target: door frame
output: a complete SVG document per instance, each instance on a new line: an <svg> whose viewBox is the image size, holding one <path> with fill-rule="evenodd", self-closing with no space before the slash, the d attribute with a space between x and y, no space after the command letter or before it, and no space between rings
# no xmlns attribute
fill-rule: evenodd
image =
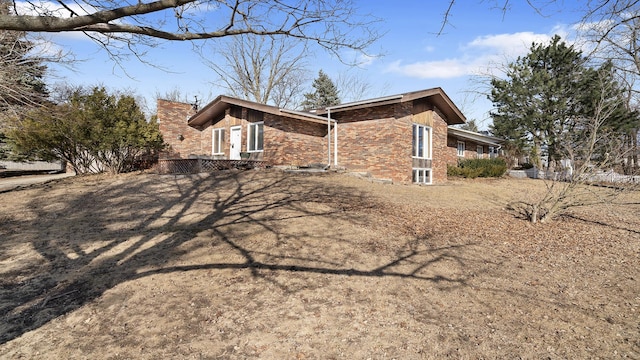
<svg viewBox="0 0 640 360"><path fill-rule="evenodd" d="M240 154L242 150L241 146L242 142L242 126L231 126L230 129L230 141L229 150L230 148L229 157L230 160L240 160L241 158ZM237 133L237 135L234 139L234 133Z"/></svg>

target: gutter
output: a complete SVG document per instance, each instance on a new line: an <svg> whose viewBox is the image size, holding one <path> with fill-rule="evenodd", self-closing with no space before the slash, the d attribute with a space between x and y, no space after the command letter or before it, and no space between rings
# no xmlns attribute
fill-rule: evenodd
<svg viewBox="0 0 640 360"><path fill-rule="evenodd" d="M324 108L328 111L333 110L367 104L371 104L385 101L401 99L405 96L402 94L399 95L395 95L384 97L354 102L347 103L328 107Z"/></svg>

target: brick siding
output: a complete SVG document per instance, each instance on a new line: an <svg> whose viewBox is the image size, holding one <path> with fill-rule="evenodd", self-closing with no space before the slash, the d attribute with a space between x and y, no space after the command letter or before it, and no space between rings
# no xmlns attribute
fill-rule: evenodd
<svg viewBox="0 0 640 360"><path fill-rule="evenodd" d="M157 113L160 131L163 136L164 141L169 147L159 155L161 159L175 158L186 158L190 155L199 154L202 152L201 145L201 137L204 135L199 131L187 125L188 118L194 114L194 112L191 105L183 103L164 100L159 99L157 105Z"/></svg>
<svg viewBox="0 0 640 360"><path fill-rule="evenodd" d="M443 183L447 181L447 167L448 161L447 150L447 141L448 125L439 111L433 111L433 129L432 140L433 144L432 179L432 183Z"/></svg>
<svg viewBox="0 0 640 360"><path fill-rule="evenodd" d="M460 158L457 154L457 145L459 140L465 143L464 159L472 159L477 158L477 146L483 146L483 151L482 158L489 158L489 147L485 145L482 145L467 139L460 139L454 136L448 136L447 141L446 164L453 165L457 165Z"/></svg>
<svg viewBox="0 0 640 360"><path fill-rule="evenodd" d="M447 164L457 164L456 140L447 136L447 124L442 113L425 101L417 101L337 112L332 117L338 121L338 165L350 171L370 172L376 178L390 179L396 182L412 182L412 124L417 123L432 127L432 183L445 183ZM303 166L313 164L326 164L328 159L327 125L264 113L264 151L251 154L251 160L262 160L272 165L282 165ZM246 151L248 118L248 109L232 107L226 110L224 118L212 125L207 126L201 131L187 126L187 118L194 114L189 104L158 100L158 117L162 134L170 146L162 158L186 158L192 155L212 155L212 128L224 128L224 158L229 158L230 126L242 126L242 151ZM333 132L330 137L333 143ZM180 135L185 139L179 140ZM334 157L332 143L331 150Z"/></svg>
<svg viewBox="0 0 640 360"><path fill-rule="evenodd" d="M328 160L327 149L327 126L322 124L315 123L267 114L265 116L265 123L264 138L265 160L274 165L283 165L304 166L314 164L326 164Z"/></svg>
<svg viewBox="0 0 640 360"><path fill-rule="evenodd" d="M407 102L398 104L360 109L338 113L334 116L338 121L339 147L339 165L353 171L367 171L374 177L390 179L396 182L412 182L412 127L415 122L432 127L432 183L441 183L446 181L447 160L442 158L447 152L447 124L442 114L428 104Z"/></svg>
<svg viewBox="0 0 640 360"><path fill-rule="evenodd" d="M410 109L397 105L373 107L339 113L338 119L338 155L339 165L351 171L358 171L367 172L378 178L384 178L404 182L411 180L411 144L412 130L410 120ZM409 144L405 144L408 138Z"/></svg>

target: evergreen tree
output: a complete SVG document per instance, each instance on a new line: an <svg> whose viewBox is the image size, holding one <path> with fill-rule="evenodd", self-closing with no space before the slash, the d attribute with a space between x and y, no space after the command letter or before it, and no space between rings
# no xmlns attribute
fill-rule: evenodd
<svg viewBox="0 0 640 360"><path fill-rule="evenodd" d="M154 157L163 146L163 140L155 121L147 122L142 111L131 95L111 95L103 88L96 87L89 92L81 89L75 90L63 104L40 107L25 114L21 119L21 129L13 129L8 134L15 151L29 156L48 160L61 159L69 163L78 174L107 171L117 173L135 170L141 162L147 161L149 157Z"/></svg>
<svg viewBox="0 0 640 360"><path fill-rule="evenodd" d="M478 132L479 130L475 119L472 119L459 126L460 129L474 132Z"/></svg>
<svg viewBox="0 0 640 360"><path fill-rule="evenodd" d="M317 78L313 82L312 86L315 90L313 92L304 94L305 99L302 104L303 108L306 110L318 109L340 104L339 92L336 86L330 78L321 70L320 70Z"/></svg>
<svg viewBox="0 0 640 360"><path fill-rule="evenodd" d="M491 83L493 88L489 97L496 109L491 115L493 119L492 133L508 140L510 146L522 150L529 150L533 163L540 166L541 149L546 149L550 161L563 159L566 150L572 146L571 141L578 141L573 135L580 133L583 129L584 120L592 116L594 109L593 104L613 103L622 104L620 87L615 84L610 65L605 64L599 70L586 66L586 60L580 52L562 42L559 36L555 36L549 45L533 44L528 55L521 57L508 66L507 79L493 79ZM624 122L633 122L632 114L620 106L608 120L610 129L628 127Z"/></svg>
<svg viewBox="0 0 640 360"><path fill-rule="evenodd" d="M43 104L46 100L48 93L43 79L46 71L46 66L44 66L42 60L33 54L34 43L28 40L24 32L0 30L0 158L8 157L9 153L5 140L5 134L9 126L9 119L15 118L20 112ZM11 3L5 0L0 0L0 14L9 14Z"/></svg>

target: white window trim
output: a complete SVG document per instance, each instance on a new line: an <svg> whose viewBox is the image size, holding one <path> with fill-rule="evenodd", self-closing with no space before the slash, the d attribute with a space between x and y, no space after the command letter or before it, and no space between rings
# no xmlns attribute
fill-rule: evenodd
<svg viewBox="0 0 640 360"><path fill-rule="evenodd" d="M419 124L412 124L412 137L413 135L413 127L418 127L419 131L422 130L424 135L424 130L428 129L428 136L423 136L423 149L426 154L421 157L412 155L413 159L414 158L427 159L432 159L432 136L433 130L431 127ZM418 151L418 145L417 140L415 144L415 149L412 149L412 154L415 152L417 155ZM414 146L413 139L412 140L412 146ZM426 144L424 143L426 140Z"/></svg>
<svg viewBox="0 0 640 360"><path fill-rule="evenodd" d="M412 178L413 183L429 185L433 184L432 183L432 177L433 173L431 168L413 168L412 170L412 174L413 180ZM426 179L422 182L419 182L418 179L418 173L416 173L420 171L428 172L428 176L423 177ZM416 172L415 174L414 176L414 172Z"/></svg>
<svg viewBox="0 0 640 360"><path fill-rule="evenodd" d="M249 123L247 127L247 140L246 151L251 153L262 152L264 151L264 121L260 122ZM251 143L251 138L250 140L251 132L251 128L253 127L257 128L257 125L259 125L262 124L263 126L263 149L255 150L249 150L249 147ZM258 132L256 130L255 134L256 138L254 139L256 144L258 143L257 140L257 136Z"/></svg>
<svg viewBox="0 0 640 360"><path fill-rule="evenodd" d="M484 146L480 145L477 145L476 150L476 157L479 158L483 158L484 156Z"/></svg>
<svg viewBox="0 0 640 360"><path fill-rule="evenodd" d="M212 155L224 155L224 147L223 149L224 137L225 129L223 128L217 128L212 130ZM219 145L216 147L218 147L220 151L216 153L215 145Z"/></svg>
<svg viewBox="0 0 640 360"><path fill-rule="evenodd" d="M466 151L466 147L465 142L461 141L458 141L457 144L457 156L460 157L464 157L464 152ZM461 150L462 148L462 152Z"/></svg>
<svg viewBox="0 0 640 360"><path fill-rule="evenodd" d="M412 126L412 158L417 159L421 159L432 160L433 149L432 144L432 140L433 128L425 125L413 123ZM432 184L432 177L433 175L432 168L412 168L412 179L413 183L429 185ZM421 132L422 138L422 146L423 152L422 156L418 156L420 145L418 141ZM423 180L419 182L419 173L423 172Z"/></svg>

